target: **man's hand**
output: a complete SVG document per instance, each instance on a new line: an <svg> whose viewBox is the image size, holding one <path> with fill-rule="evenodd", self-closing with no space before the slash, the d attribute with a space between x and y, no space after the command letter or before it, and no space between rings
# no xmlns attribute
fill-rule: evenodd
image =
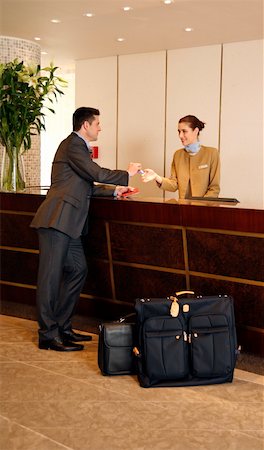
<svg viewBox="0 0 264 450"><path fill-rule="evenodd" d="M141 163L138 163L130 162L127 170L129 174L129 176L133 176L138 173L139 169L140 171L142 167Z"/></svg>
<svg viewBox="0 0 264 450"><path fill-rule="evenodd" d="M129 193L133 194L133 193L136 189L136 188L128 186L116 186L114 194L117 198L119 198L123 196L121 195L125 193Z"/></svg>

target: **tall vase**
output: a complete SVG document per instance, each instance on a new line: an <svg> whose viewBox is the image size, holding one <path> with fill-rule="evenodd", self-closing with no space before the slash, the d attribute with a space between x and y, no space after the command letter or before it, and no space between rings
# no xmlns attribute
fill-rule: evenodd
<svg viewBox="0 0 264 450"><path fill-rule="evenodd" d="M25 189L25 173L24 166L23 157L19 149L15 148L8 152L5 147L3 154L2 168L1 175L1 191L10 192L23 192Z"/></svg>

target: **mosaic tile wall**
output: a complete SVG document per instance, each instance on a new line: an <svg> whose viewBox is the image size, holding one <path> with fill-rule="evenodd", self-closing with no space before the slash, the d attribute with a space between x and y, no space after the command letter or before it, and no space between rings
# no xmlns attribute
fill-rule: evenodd
<svg viewBox="0 0 264 450"><path fill-rule="evenodd" d="M0 62L5 63L9 62L17 58L24 61L24 63L30 64L31 63L40 64L41 58L40 46L34 42L14 37L0 36ZM26 174L26 187L33 186L40 186L40 135L32 136L32 144L31 149L24 154L25 176ZM3 147L0 143L0 151L1 171L2 169L3 151Z"/></svg>

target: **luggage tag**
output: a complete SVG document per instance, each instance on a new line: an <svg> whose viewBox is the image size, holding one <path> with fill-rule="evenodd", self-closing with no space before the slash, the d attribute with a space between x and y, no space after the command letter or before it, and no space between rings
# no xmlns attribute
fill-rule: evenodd
<svg viewBox="0 0 264 450"><path fill-rule="evenodd" d="M170 315L173 317L177 317L179 314L179 305L177 297L170 296L170 300L172 300L171 306L170 309Z"/></svg>
<svg viewBox="0 0 264 450"><path fill-rule="evenodd" d="M170 296L170 300L172 300L172 302L170 310L170 315L173 317L178 317L179 313L180 306L178 302L178 297L179 295L190 294L194 294L194 291L178 291L180 292L176 292L176 296ZM190 305L187 304L183 305L183 312L189 312L189 306Z"/></svg>

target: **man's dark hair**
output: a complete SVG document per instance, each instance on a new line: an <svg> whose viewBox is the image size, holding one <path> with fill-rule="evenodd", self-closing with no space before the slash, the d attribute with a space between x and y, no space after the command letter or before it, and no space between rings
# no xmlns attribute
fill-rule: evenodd
<svg viewBox="0 0 264 450"><path fill-rule="evenodd" d="M84 122L87 121L91 124L95 118L94 116L96 115L100 115L100 114L99 110L94 108L88 107L81 107L77 109L76 110L73 115L73 131L79 131L81 127Z"/></svg>

